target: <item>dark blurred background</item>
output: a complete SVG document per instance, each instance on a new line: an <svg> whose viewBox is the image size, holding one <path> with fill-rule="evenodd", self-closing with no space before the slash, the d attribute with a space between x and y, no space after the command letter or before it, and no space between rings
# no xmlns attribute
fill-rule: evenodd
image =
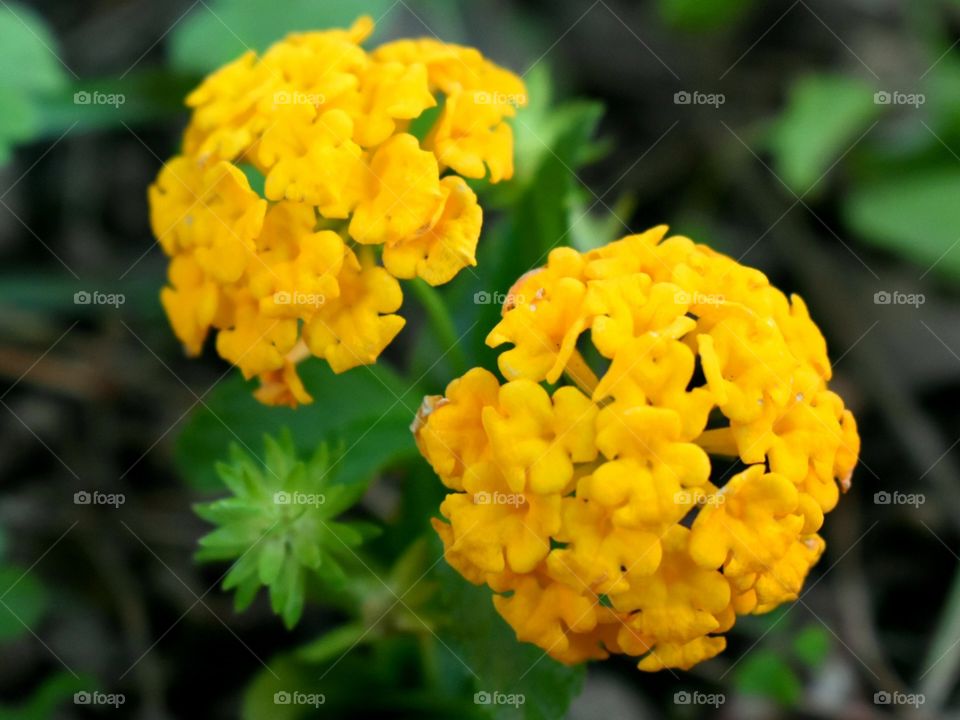
<svg viewBox="0 0 960 720"><path fill-rule="evenodd" d="M217 584L220 571L192 563L197 538L207 530L190 508L210 488L189 478L208 458L177 439L233 373L211 350L200 361L184 358L158 303L167 263L149 231L146 187L176 150L187 117L181 100L206 72L250 47L263 48L289 31L342 24L365 12L379 20L375 39L429 35L474 45L527 80L532 104L517 120L519 166L545 168L562 242L586 247L661 223L763 270L783 290L802 294L828 339L837 390L858 417L864 449L853 487L824 526L828 547L799 601L772 614L738 621L724 655L687 673L641 674L628 659L592 665L569 718L960 717L960 583L958 579L960 378L960 3L945 1L558 0L521 2L252 0L50 2L0 5L0 438L0 717L239 717L244 690L270 657L293 643L264 603L239 616ZM358 714L378 685L373 664L353 666ZM120 709L82 707L71 696L95 688L125 696ZM387 359L400 367L415 363L416 315ZM116 506L84 504L75 492L117 494ZM439 368L423 384L437 393L450 375ZM386 483L368 502L388 502L396 486ZM370 714L419 717L419 711L378 709ZM577 146L565 155L553 144L561 134ZM699 693L722 693L723 705L707 704Z"/></svg>

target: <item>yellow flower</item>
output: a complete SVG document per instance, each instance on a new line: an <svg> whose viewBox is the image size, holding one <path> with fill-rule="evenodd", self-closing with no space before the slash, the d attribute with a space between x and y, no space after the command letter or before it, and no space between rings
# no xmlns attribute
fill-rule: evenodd
<svg viewBox="0 0 960 720"><path fill-rule="evenodd" d="M246 377L258 376L262 386L254 395L264 403L294 405L312 401L297 374L297 363L311 355L325 359L336 373L375 361L404 325L399 279L421 278L433 286L451 281L463 268L474 266L484 216L476 196L463 178L488 178L493 183L512 177L513 141L508 121L525 101L524 82L472 49L431 40L400 40L368 53L361 45L374 29L371 19L363 16L351 28L291 34L260 55L251 51L209 75L185 100L192 112L181 152L163 167L149 192L152 228L171 265L161 299L175 333L190 354L199 354L212 327L219 354L237 365ZM422 140L410 133L414 126L423 132ZM423 114L441 105L433 119Z"/></svg>
<svg viewBox="0 0 960 720"><path fill-rule="evenodd" d="M513 174L512 130L503 120L508 117L515 117L517 108L527 104L526 89L521 79L488 61L476 49L446 44L430 39L416 41L404 40L386 44L376 51L375 57L398 62L413 67L425 66L432 91L443 93L446 99L440 118L429 134L427 142L442 164L468 178L482 178L489 172L491 183L511 178Z"/></svg>
<svg viewBox="0 0 960 720"><path fill-rule="evenodd" d="M498 355L504 382L479 367L448 385L446 396L427 398L412 428L421 451L450 491L434 521L449 563L470 581L493 589L495 606L522 641L534 642L560 661L572 663L619 653L637 657L639 669L688 668L721 652L737 615L766 612L799 596L806 576L825 548L818 530L848 484L860 449L854 416L827 386L831 374L825 343L799 297L787 298L761 274L684 237L666 237L666 227L658 227L583 254L568 248L553 250L545 267L526 273L510 290L501 320L486 338L490 346L512 345ZM746 468L729 479L714 467L716 458L739 460ZM442 57L431 74L452 82Z"/></svg>
<svg viewBox="0 0 960 720"><path fill-rule="evenodd" d="M496 347L506 342L513 342L515 347L499 355L498 362L501 373L508 379L524 378L539 381L556 382L574 351L576 339L585 327L584 301L586 296L586 286L581 277L582 257L571 248L559 248L550 253L546 267L529 272L518 280L508 293L509 309L487 337L487 344Z"/></svg>
<svg viewBox="0 0 960 720"><path fill-rule="evenodd" d="M497 404L483 409L482 419L485 432L490 441L492 457L505 476L508 485L513 492L522 492L528 487L536 494L555 494L566 488L573 481L574 462L591 462L597 455L593 426L598 409L580 391L572 387L561 388L551 398L541 386L527 380L518 380L506 384L499 391Z"/></svg>
<svg viewBox="0 0 960 720"><path fill-rule="evenodd" d="M225 161L207 167L190 158L178 157L164 167L155 185L150 188L151 218L154 231L165 250L174 257L178 252L192 251L198 263L213 280L222 284L234 282L242 275L253 254L256 239L261 230L267 205L250 187L247 179L239 169Z"/></svg>
<svg viewBox="0 0 960 720"><path fill-rule="evenodd" d="M443 194L440 189L439 171L436 157L431 153L421 149L416 138L408 134L400 134L392 138L378 149L371 160L368 187L350 222L350 236L361 244L395 243L432 228L443 206Z"/></svg>
<svg viewBox="0 0 960 720"><path fill-rule="evenodd" d="M462 179L456 176L447 176L440 181L440 191L444 197L442 211L430 228L416 233L384 247L383 264L395 277L407 279L419 276L433 286L447 283L464 267L476 265L475 251L482 221L482 210L477 201L476 195Z"/></svg>
<svg viewBox="0 0 960 720"><path fill-rule="evenodd" d="M399 284L386 270L369 260L359 261L352 251L347 250L347 256L339 280L339 297L332 301L321 304L303 327L303 339L314 356L325 358L335 373L339 373L359 365L372 363L403 327L406 321L394 313L402 304L402 294Z"/></svg>
<svg viewBox="0 0 960 720"><path fill-rule="evenodd" d="M463 490L463 476L467 467L473 465L484 457L489 444L483 429L482 418L484 407L497 405L500 386L495 376L482 368L474 368L448 385L445 398L429 397L425 399L414 424L416 429L415 438L422 454L429 460L435 471L447 487L457 490Z"/></svg>
<svg viewBox="0 0 960 720"><path fill-rule="evenodd" d="M192 254L183 253L176 256L170 264L168 273L171 287L162 288L161 301L177 337L183 343L189 355L198 355L217 310L219 302L219 291L216 283L208 279Z"/></svg>

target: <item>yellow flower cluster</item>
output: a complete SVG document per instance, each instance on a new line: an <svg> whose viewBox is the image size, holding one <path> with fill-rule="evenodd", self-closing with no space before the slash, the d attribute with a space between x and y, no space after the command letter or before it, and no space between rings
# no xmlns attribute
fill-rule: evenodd
<svg viewBox="0 0 960 720"><path fill-rule="evenodd" d="M492 587L496 607L522 640L534 643L567 664L620 652L638 658L641 670L690 667L721 652L737 615L764 612L795 598L825 544L817 532L849 482L860 448L854 417L826 386L831 374L825 343L800 297L787 298L759 272L684 237L666 237L666 227L658 227L583 254L567 247L551 251L547 265L523 276L511 290L501 320L486 339L490 346L513 345L497 358L505 382L479 367L448 385L445 397L427 397L414 425L418 446L450 492L433 524L444 542L447 561L470 581ZM713 465L725 458L726 473Z"/></svg>
<svg viewBox="0 0 960 720"><path fill-rule="evenodd" d="M152 229L170 260L168 284L161 299L176 334L191 355L199 353L211 327L217 331L217 352L263 383L257 396L266 403L295 405L311 400L298 377L295 362L311 354L325 359L336 373L374 361L403 327L399 280L418 277L435 286L449 281L464 267L473 266L483 211L464 178L502 180L513 174L513 136L507 120L526 99L522 80L490 62L474 49L428 40L391 41L368 53L360 45L373 29L372 20L362 17L350 29L289 35L259 57L252 51L210 75L186 100L193 113L185 134L182 153L165 165L149 192ZM424 125L422 142L412 132L418 117ZM248 178L263 177L262 195Z"/></svg>

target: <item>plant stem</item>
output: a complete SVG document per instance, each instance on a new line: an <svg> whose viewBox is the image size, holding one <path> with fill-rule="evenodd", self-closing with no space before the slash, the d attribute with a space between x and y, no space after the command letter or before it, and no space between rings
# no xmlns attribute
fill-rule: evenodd
<svg viewBox="0 0 960 720"><path fill-rule="evenodd" d="M410 284L418 300L426 312L429 321L440 343L444 355L449 355L455 374L461 375L467 371L467 361L460 342L453 319L443 299L437 290L421 279L416 277Z"/></svg>
<svg viewBox="0 0 960 720"><path fill-rule="evenodd" d="M589 366L578 350L574 350L570 357L564 370L564 374L578 386L588 397L592 397L594 391L599 382L597 376Z"/></svg>

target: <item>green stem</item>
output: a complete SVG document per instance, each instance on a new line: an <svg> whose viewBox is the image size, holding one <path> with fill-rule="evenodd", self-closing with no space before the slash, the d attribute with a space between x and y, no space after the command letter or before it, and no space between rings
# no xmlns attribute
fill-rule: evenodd
<svg viewBox="0 0 960 720"><path fill-rule="evenodd" d="M380 633L368 627L360 621L342 625L332 630L313 641L297 649L296 653L298 658L306 662L319 663L330 661L347 652L353 647L364 642L371 642L379 637Z"/></svg>
<svg viewBox="0 0 960 720"><path fill-rule="evenodd" d="M416 278L409 283L413 290L418 300L426 312L431 326L441 344L441 348L445 355L449 355L455 373L460 376L467 371L467 361L458 336L453 319L448 310L447 306L438 291L420 278Z"/></svg>

